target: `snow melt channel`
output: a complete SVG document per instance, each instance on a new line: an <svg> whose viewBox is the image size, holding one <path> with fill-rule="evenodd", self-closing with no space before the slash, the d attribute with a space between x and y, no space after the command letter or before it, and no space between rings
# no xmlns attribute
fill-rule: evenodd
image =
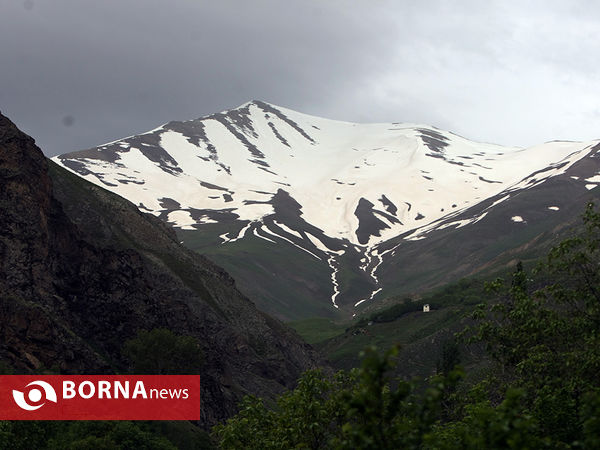
<svg viewBox="0 0 600 450"><path fill-rule="evenodd" d="M387 254L394 251L401 244L399 244L391 248L380 253L377 248L374 249L369 252L366 252L365 256L366 258L364 264L360 267L366 274L369 267L373 262L375 257L377 260L368 274L373 279L374 283L377 288L372 291L369 297L358 301L354 306L355 307L366 301L372 300L382 289L381 287L377 287L379 284L379 280L376 274L377 270L383 262L383 257Z"/></svg>
<svg viewBox="0 0 600 450"><path fill-rule="evenodd" d="M339 307L336 303L336 299L340 292L339 289L339 285L336 277L338 272L339 268L334 265L335 260L335 256L331 255L327 261L329 266L332 270L331 278L334 292L331 298L332 303L335 308L339 309Z"/></svg>

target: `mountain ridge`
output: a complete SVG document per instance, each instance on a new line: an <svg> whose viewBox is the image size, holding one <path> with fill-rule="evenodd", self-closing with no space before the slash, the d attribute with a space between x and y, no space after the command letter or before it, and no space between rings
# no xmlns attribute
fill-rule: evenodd
<svg viewBox="0 0 600 450"><path fill-rule="evenodd" d="M256 100L230 110L183 122L170 122L147 133L120 140L88 150L57 156L54 160L79 175L134 201L139 207L176 226L187 243L192 230L209 230L215 238L193 248L203 250L253 239L263 240L263 246L283 245L307 256L330 274L328 301L331 307L351 312L386 289L376 276L383 261L392 252L385 243L400 237L406 241L422 239L435 230L445 227L463 227L485 218L486 210L464 219L466 213L492 197L497 201L487 209L494 208L515 193L531 188L565 172L578 161L590 156L597 141L583 143L556 141L524 149L472 142L455 134L420 124L358 124L314 117ZM587 189L595 187L600 179L593 176L580 180ZM344 288L343 270L351 271L353 289Z"/></svg>

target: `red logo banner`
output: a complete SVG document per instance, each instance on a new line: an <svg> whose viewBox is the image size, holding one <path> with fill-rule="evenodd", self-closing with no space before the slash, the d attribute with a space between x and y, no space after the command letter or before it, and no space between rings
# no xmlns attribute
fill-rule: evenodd
<svg viewBox="0 0 600 450"><path fill-rule="evenodd" d="M139 375L119 376L96 375L1 375L0 380L0 420L200 420L200 375Z"/></svg>

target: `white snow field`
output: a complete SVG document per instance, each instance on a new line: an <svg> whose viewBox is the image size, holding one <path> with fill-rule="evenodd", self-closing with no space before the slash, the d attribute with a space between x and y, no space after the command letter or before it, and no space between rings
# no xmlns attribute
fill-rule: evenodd
<svg viewBox="0 0 600 450"><path fill-rule="evenodd" d="M148 144L136 144L135 136L89 150L86 158L65 154L52 159L71 170L70 160L76 160L90 172L81 176L112 191L157 214L167 210L159 199L174 199L180 205L177 211L169 210L168 220L177 227L188 228L194 223L210 223L215 221L201 214L194 220L187 210L230 210L245 221L258 221L275 210L268 202L281 188L301 205L302 219L322 230L325 235L368 247L410 230L422 229L444 217L518 185L535 171L554 166L558 167L537 175L536 183L563 172L590 151L591 143L553 142L525 149L478 143L426 125L381 123L361 124L336 121L307 115L256 100L221 114L221 120L210 116L181 124L199 124L202 129L202 139L173 130L167 124L148 133L155 136L160 147L170 156L170 160L153 161L143 153ZM372 233L361 242L357 234L359 219L355 213L361 198L373 204L374 216L388 227ZM92 157L110 150L115 161ZM223 240L238 238L230 235Z"/></svg>

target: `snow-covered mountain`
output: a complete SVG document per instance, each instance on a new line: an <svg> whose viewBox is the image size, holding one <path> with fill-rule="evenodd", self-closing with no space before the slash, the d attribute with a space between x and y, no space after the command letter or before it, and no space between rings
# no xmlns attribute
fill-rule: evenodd
<svg viewBox="0 0 600 450"><path fill-rule="evenodd" d="M214 244L229 245L244 239L260 239L266 244L292 246L325 267L330 284L329 305L350 310L375 296L383 288L378 277L379 266L399 246L381 245L401 235L403 241L425 239L432 231L448 228L456 229L481 220L490 210L524 189L529 189L566 172L579 161L594 154L597 142L552 142L529 148L515 148L474 142L457 135L425 125L401 123L360 124L336 121L307 115L260 101L252 101L234 109L189 121L168 123L147 133L122 139L92 149L56 156L54 160L75 173L130 200L143 210L159 216L181 230L217 230L219 238ZM370 287L343 292L338 271L343 266L363 274L363 281ZM600 183L600 175L594 174L575 180L588 190ZM486 205L474 214L464 214L477 205ZM524 219L516 215L510 218L516 222ZM546 208L559 208L551 203Z"/></svg>

